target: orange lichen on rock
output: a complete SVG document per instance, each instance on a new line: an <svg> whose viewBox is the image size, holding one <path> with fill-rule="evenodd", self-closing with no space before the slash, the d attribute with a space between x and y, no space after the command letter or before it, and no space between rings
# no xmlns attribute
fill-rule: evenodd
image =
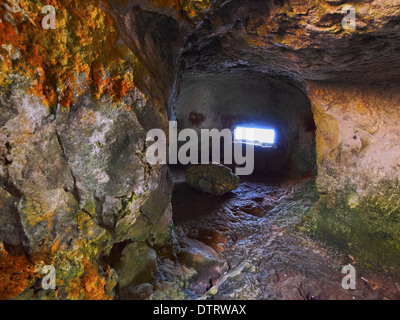
<svg viewBox="0 0 400 320"><path fill-rule="evenodd" d="M87 260L83 261L84 270L83 274L78 278L72 279L68 288L69 296L70 299L98 300L112 300L113 297L107 294L105 288L106 283L104 278L100 277L98 271L98 266L95 264L93 264Z"/></svg>
<svg viewBox="0 0 400 320"><path fill-rule="evenodd" d="M5 250L3 244L0 244L0 300L6 300L14 297L22 293L25 289L31 285L33 280L39 275L35 268L35 264L31 261L24 255L14 256L9 255Z"/></svg>
<svg viewBox="0 0 400 320"><path fill-rule="evenodd" d="M106 7L99 0L93 0L74 2L63 0L49 0L48 4L54 6L56 10L56 29L43 29L41 23L46 14L42 14L43 5L39 2L27 0L13 1L0 1L0 86L5 88L10 82L10 74L15 73L26 76L34 82L30 92L41 97L47 105L52 106L59 104L67 107L80 94L90 88L93 94L98 97L102 94L106 93L116 100L120 100L127 91L133 87L133 67L135 63L135 57L123 44L118 42L119 37L113 26L112 18L100 7Z"/></svg>
<svg viewBox="0 0 400 320"><path fill-rule="evenodd" d="M192 20L203 19L203 14L206 10L211 8L210 0L152 0L148 1L151 5L160 9L168 11L173 10L177 12L177 16L184 20L188 18ZM125 0L121 0L115 1L114 2L124 3L128 2Z"/></svg>

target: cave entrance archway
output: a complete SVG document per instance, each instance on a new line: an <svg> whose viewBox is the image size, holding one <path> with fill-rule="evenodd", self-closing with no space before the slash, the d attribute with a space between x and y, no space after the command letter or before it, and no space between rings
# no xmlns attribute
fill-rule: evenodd
<svg viewBox="0 0 400 320"><path fill-rule="evenodd" d="M235 196L239 197L246 192L245 187L253 188L252 183L260 183L259 190L269 189L271 185L276 187L283 182L302 177L315 177L316 170L315 126L310 102L303 83L283 77L271 76L264 73L243 71L226 73L207 73L191 72L183 75L179 95L176 101L173 113L178 125L178 131L188 128L194 129L200 137L202 129L216 129L220 131L224 129L231 129L233 133L236 127L266 128L273 129L275 134L274 143L268 146L258 145L254 146L254 170L252 176L242 176L240 189ZM175 183L175 189L173 198L174 220L184 219L189 215L195 218L222 208L234 193L220 198L194 191L184 184L184 166L170 166ZM228 167L234 169L237 165L234 163ZM224 156L220 162L224 164ZM260 198L260 194L253 197ZM221 149L225 143L221 143ZM220 154L224 154L222 149Z"/></svg>
<svg viewBox="0 0 400 320"><path fill-rule="evenodd" d="M192 73L183 74L180 92L173 111L178 124L178 130L189 128L196 130L200 137L202 129L235 130L238 126L273 129L275 133L275 142L270 148L260 145L255 145L254 174L269 177L277 177L311 175L315 173L316 167L315 136L315 126L311 109L311 103L307 95L305 87L302 83L282 77L272 77L263 73L253 72L234 72L221 74L211 73ZM225 165L223 157L220 162Z"/></svg>

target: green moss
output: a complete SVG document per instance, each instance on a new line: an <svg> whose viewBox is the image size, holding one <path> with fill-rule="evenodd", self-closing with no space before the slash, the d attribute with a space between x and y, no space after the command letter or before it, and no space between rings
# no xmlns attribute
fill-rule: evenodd
<svg viewBox="0 0 400 320"><path fill-rule="evenodd" d="M121 242L127 240L141 241L142 242L147 240L151 232L152 226L147 219L143 214L139 213L140 214L134 214L130 216L127 216L119 221L116 227L114 238L114 242Z"/></svg>
<svg viewBox="0 0 400 320"><path fill-rule="evenodd" d="M384 270L392 272L395 276L400 277L400 190L398 182L383 181L380 185L379 192L362 198L355 201L354 193L350 192L350 188L337 198L334 207L325 196L321 198L317 209L311 222L313 231L316 236L340 247L355 257L360 264L375 271L380 271Z"/></svg>
<svg viewBox="0 0 400 320"><path fill-rule="evenodd" d="M138 198L136 194L134 193L132 193L131 197L126 197L128 196L123 197L121 201L122 203L122 207L116 215L115 219L116 219L117 222L120 218L121 219L127 215L132 211L130 211L131 206Z"/></svg>

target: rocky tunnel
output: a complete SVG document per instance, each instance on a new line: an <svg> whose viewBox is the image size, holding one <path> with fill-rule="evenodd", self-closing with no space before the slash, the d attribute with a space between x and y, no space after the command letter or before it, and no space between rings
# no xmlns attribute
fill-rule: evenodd
<svg viewBox="0 0 400 320"><path fill-rule="evenodd" d="M315 173L316 165L315 138L315 126L311 109L311 104L306 92L304 85L291 79L280 77L272 77L262 73L241 71L237 72L217 73L188 73L183 75L180 92L174 107L174 113L179 129L190 128L197 130L199 137L202 129L216 129L220 131L228 129L234 134L236 128L242 126L250 128L267 128L274 131L274 142L263 146L259 144L254 146L254 174L262 174L266 176L289 176L309 174ZM224 144L221 140L221 163L224 164ZM234 169L234 165L227 164Z"/></svg>
<svg viewBox="0 0 400 320"><path fill-rule="evenodd" d="M57 10L57 29L42 31L39 1L0 1L0 270L0 298L53 299L270 299L353 298L353 293L342 292L337 273L342 263L353 263L365 269L364 280L382 274L375 292L359 277L360 289L354 295L361 299L373 296L399 298L395 282L386 280L400 275L400 170L399 145L400 9L396 1L360 0L355 5L357 21L355 29L342 26L344 1L252 0L165 0L52 1ZM203 129L234 130L239 127L274 129L275 139L270 145L255 145L254 174L243 178L237 189L220 197L190 189L184 182L181 168L146 161L146 152L151 146L146 134L156 128L168 133L168 121L177 121L179 130L192 129L200 136ZM57 290L41 290L37 266L53 265L57 272ZM332 244L342 251L340 256L329 249ZM236 165L220 161L233 169Z"/></svg>

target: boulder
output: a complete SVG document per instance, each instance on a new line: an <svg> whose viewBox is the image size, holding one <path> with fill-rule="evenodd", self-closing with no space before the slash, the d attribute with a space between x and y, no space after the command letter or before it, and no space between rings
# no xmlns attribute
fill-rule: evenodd
<svg viewBox="0 0 400 320"><path fill-rule="evenodd" d="M225 166L220 164L209 164L205 165L191 165L186 171L185 177L186 183L194 189L219 196L221 196L229 192L238 188L239 184L239 177L232 172L232 170Z"/></svg>

